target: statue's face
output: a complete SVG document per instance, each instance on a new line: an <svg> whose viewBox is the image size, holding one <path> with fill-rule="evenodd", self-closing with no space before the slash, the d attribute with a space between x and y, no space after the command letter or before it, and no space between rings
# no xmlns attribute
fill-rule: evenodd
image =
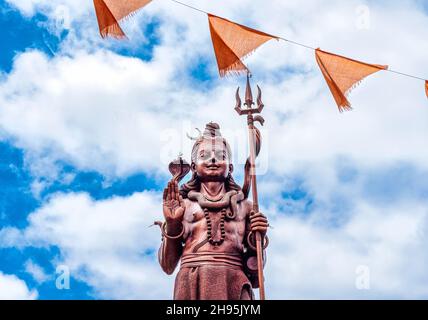
<svg viewBox="0 0 428 320"><path fill-rule="evenodd" d="M193 168L197 173L199 177L202 181L224 181L228 175L233 169L232 165L229 161L226 147L221 139L209 139L211 140L204 139L204 141L200 144L198 149L196 162L193 166Z"/></svg>

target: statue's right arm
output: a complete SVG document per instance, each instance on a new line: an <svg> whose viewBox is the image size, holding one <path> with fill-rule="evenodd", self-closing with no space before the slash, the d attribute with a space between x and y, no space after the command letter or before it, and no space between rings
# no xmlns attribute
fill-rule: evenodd
<svg viewBox="0 0 428 320"><path fill-rule="evenodd" d="M158 252L158 259L163 271L169 275L173 273L179 261L183 251L183 245L181 239L169 239L163 236L162 237L162 242ZM168 234L173 234L172 232L170 233L167 231ZM174 233L177 234L179 233Z"/></svg>
<svg viewBox="0 0 428 320"><path fill-rule="evenodd" d="M183 219L185 210L185 206L183 198L179 193L177 182L171 181L165 189L163 195L163 212L166 224L162 237L162 242L158 252L158 256L159 262L164 272L170 275L173 273L178 263L183 252L183 242L184 228Z"/></svg>

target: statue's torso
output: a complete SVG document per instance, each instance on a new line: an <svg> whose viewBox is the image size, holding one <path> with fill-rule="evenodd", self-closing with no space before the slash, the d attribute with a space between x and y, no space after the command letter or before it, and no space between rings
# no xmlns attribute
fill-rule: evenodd
<svg viewBox="0 0 428 320"><path fill-rule="evenodd" d="M197 201L185 199L186 210L184 216L183 223L185 230L184 234L185 244L183 251L183 255L195 252L196 248L198 253L203 252L228 253L242 253L244 249L244 238L246 233L247 219L250 209L250 205L248 201L244 200L238 203L236 215L235 219L224 219L224 229L225 233L224 240L221 244L217 246L210 243L205 241L208 235L208 228L207 221L204 210ZM220 222L221 216L221 210L209 209L208 212L212 227L211 230L212 237L215 241L221 238ZM204 242L206 244L199 245Z"/></svg>

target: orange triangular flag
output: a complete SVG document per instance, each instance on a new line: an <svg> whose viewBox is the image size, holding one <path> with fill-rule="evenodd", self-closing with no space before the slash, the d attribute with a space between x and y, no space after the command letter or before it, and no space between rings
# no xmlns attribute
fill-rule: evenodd
<svg viewBox="0 0 428 320"><path fill-rule="evenodd" d="M278 39L278 37L267 34L230 21L226 19L209 14L208 13L209 26L214 49L218 65L220 76L222 77L229 73L249 72L248 68L243 63L241 60L247 56L264 43L272 39Z"/></svg>
<svg viewBox="0 0 428 320"><path fill-rule="evenodd" d="M351 105L346 97L354 87L360 83L364 78L378 71L388 69L388 66L369 64L320 50L321 49L316 49L316 59L319 66L328 85L341 112L345 110L352 110Z"/></svg>
<svg viewBox="0 0 428 320"><path fill-rule="evenodd" d="M428 80L426 80L425 83L425 89L427 97L428 97Z"/></svg>
<svg viewBox="0 0 428 320"><path fill-rule="evenodd" d="M127 38L120 26L119 21L127 17L150 2L152 0L94 0L94 4L98 22L101 36L103 38L110 36L116 38Z"/></svg>

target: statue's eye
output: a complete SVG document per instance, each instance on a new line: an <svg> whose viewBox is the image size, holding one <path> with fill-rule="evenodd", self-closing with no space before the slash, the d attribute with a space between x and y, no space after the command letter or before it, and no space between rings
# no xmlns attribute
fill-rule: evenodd
<svg viewBox="0 0 428 320"><path fill-rule="evenodd" d="M209 153L204 151L203 150L200 154L200 159L205 160L209 159Z"/></svg>
<svg viewBox="0 0 428 320"><path fill-rule="evenodd" d="M217 151L216 154L216 159L219 160L225 160L225 155L224 151L220 150L222 151Z"/></svg>

